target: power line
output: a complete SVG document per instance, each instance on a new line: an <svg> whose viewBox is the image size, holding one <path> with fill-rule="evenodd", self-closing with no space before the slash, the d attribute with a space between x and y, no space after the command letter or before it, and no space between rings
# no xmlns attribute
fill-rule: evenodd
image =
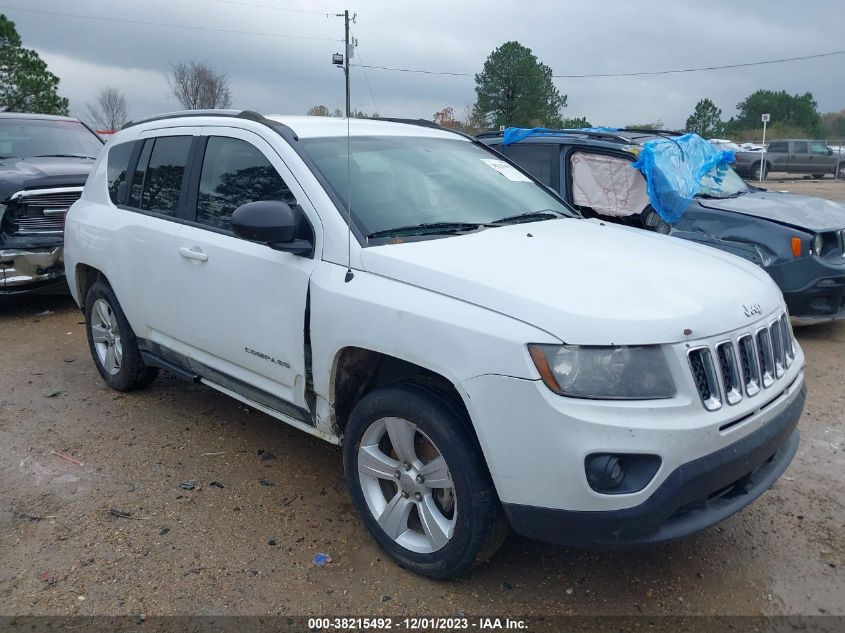
<svg viewBox="0 0 845 633"><path fill-rule="evenodd" d="M235 0L214 0L219 3L267 9L279 11L283 11L304 14L310 14L319 15L325 17L329 17L335 12L329 11L322 11L282 7L271 5L261 4L257 4Z"/></svg>
<svg viewBox="0 0 845 633"><path fill-rule="evenodd" d="M845 54L845 50L839 50L830 52L787 58L715 66L655 71L644 71L625 73L608 73L561 75L552 75L556 78L577 78L600 77L620 77L685 73L727 69L773 64L819 58Z"/></svg>
<svg viewBox="0 0 845 633"><path fill-rule="evenodd" d="M845 54L845 50L827 52L795 57L725 65L666 70L652 71L642 71L622 73L557 74L551 76L555 78L579 78L624 77L650 75L658 75L697 72L737 68L781 63L827 57ZM444 71L436 71L371 65L357 64L363 68L390 71L434 75L457 76L475 76L475 73Z"/></svg>
<svg viewBox="0 0 845 633"><path fill-rule="evenodd" d="M0 6L3 10L11 10L38 14L100 21L113 22L182 29L232 34L307 40L329 41L333 42L342 41L335 38L331 38L275 33L258 32L187 25L136 20L119 18L85 15L41 10L8 6Z"/></svg>
<svg viewBox="0 0 845 633"><path fill-rule="evenodd" d="M360 65L373 103L375 109L375 113L379 112L378 106L366 72L366 68L362 65ZM360 49L357 54L363 63L363 60L360 55Z"/></svg>

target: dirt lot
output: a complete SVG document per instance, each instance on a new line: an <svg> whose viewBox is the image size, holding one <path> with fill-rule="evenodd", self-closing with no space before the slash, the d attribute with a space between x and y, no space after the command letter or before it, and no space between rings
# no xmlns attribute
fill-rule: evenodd
<svg viewBox="0 0 845 633"><path fill-rule="evenodd" d="M69 298L27 298L0 309L0 614L351 614L436 615L475 614L845 614L845 425L845 322L797 330L807 357L808 404L801 422L802 444L790 469L760 501L718 527L677 543L629 552L597 553L557 548L511 536L496 558L454 583L429 581L399 569L380 552L358 521L344 487L340 451L211 390L163 375L147 390L120 395L104 387L89 357L81 315ZM821 193L845 200L845 183L775 182L776 188ZM321 569L310 562L317 551L331 554L333 561ZM179 487L185 482L198 482L192 491Z"/></svg>

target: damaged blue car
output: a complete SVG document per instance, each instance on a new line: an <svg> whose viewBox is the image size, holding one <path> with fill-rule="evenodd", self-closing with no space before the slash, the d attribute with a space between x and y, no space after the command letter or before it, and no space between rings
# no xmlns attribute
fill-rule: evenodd
<svg viewBox="0 0 845 633"><path fill-rule="evenodd" d="M557 192L584 215L670 235L715 247L746 259L764 268L780 287L795 323L811 323L845 318L845 205L819 198L764 190L747 183L732 169L733 153L718 149L696 135L655 130L594 128L576 130L512 129L482 134L477 138L492 147Z"/></svg>

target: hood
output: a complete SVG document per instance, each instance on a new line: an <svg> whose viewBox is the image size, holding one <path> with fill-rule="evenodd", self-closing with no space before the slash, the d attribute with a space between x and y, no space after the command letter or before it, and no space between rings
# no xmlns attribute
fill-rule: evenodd
<svg viewBox="0 0 845 633"><path fill-rule="evenodd" d="M816 197L770 191L764 192L752 192L733 198L718 199L696 198L697 202L705 208L737 213L769 220L799 228L820 232L840 229L845 227L845 205L840 203Z"/></svg>
<svg viewBox="0 0 845 633"><path fill-rule="evenodd" d="M782 305L780 290L762 269L729 254L680 239L590 220L564 219L494 228L459 236L366 248L361 254L365 270L490 309L545 330L565 343L588 345L670 343L709 336L748 325L753 320L745 315L744 305L759 304L766 316Z"/></svg>
<svg viewBox="0 0 845 633"><path fill-rule="evenodd" d="M88 174L96 161L88 159L59 157L34 157L32 158L11 158L0 160L0 201L5 199L12 194L22 189L28 189L45 187L84 186Z"/></svg>

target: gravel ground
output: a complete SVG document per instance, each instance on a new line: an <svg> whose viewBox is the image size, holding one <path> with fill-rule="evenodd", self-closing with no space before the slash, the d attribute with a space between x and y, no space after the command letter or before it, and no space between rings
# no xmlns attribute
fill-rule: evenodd
<svg viewBox="0 0 845 633"><path fill-rule="evenodd" d="M679 542L627 552L587 552L548 546L511 535L497 556L464 578L451 582L434 582L401 570L382 554L360 524L346 492L339 449L286 426L204 386L187 384L165 374L144 391L121 395L104 387L89 357L81 315L68 297L27 297L0 307L0 614L197 615L243 614L540 615L845 614L845 427L845 322L797 329L807 357L808 404L801 422L802 442L796 459L778 483L752 506L714 528ZM775 187L845 199L845 182L775 181ZM320 569L310 563L317 552L329 553L333 561Z"/></svg>

